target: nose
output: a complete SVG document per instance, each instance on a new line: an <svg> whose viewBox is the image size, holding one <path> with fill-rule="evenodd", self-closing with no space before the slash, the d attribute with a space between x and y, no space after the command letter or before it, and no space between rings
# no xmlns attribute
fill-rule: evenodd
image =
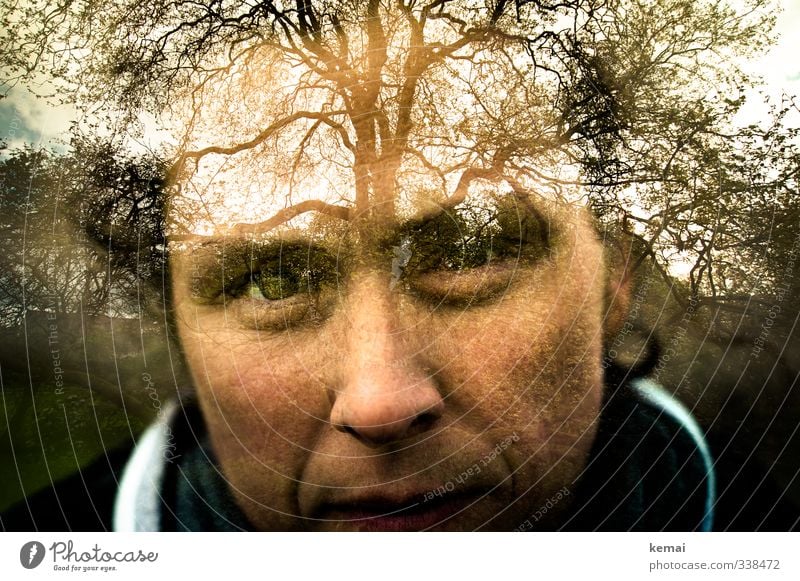
<svg viewBox="0 0 800 581"><path fill-rule="evenodd" d="M367 275L351 283L345 344L347 352L342 361L342 383L331 408L331 422L336 429L349 434L370 447L378 447L423 433L431 429L444 412L444 403L435 380L426 369L419 354L415 352L412 331L402 329L388 279L374 275Z"/></svg>

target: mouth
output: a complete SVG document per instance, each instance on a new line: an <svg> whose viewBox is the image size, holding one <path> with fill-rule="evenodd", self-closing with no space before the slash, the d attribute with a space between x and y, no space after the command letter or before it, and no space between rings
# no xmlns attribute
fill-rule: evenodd
<svg viewBox="0 0 800 581"><path fill-rule="evenodd" d="M317 512L316 518L338 529L347 530L353 529L370 532L404 532L428 530L446 523L480 499L482 495L475 493L466 494L458 493L448 494L438 497L430 493L414 495L402 501L385 497L372 497L339 503L334 502L322 505Z"/></svg>

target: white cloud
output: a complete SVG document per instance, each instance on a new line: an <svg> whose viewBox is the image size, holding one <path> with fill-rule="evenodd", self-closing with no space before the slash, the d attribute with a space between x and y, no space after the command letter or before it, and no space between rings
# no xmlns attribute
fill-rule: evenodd
<svg viewBox="0 0 800 581"><path fill-rule="evenodd" d="M27 142L39 145L56 145L58 138L63 137L72 122L77 117L74 108L64 105L53 105L21 88L17 87L10 92L7 98L0 101L0 113L8 128L0 137L6 140L10 147L20 146Z"/></svg>

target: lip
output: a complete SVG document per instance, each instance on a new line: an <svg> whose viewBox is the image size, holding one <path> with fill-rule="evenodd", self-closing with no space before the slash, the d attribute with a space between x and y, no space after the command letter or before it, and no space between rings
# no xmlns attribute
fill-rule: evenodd
<svg viewBox="0 0 800 581"><path fill-rule="evenodd" d="M473 493L455 493L427 500L427 496L422 494L413 495L402 501L385 497L368 497L339 503L335 502L322 505L314 516L318 519L370 532L389 531L399 532L410 531L423 531L445 522L481 498L481 494Z"/></svg>

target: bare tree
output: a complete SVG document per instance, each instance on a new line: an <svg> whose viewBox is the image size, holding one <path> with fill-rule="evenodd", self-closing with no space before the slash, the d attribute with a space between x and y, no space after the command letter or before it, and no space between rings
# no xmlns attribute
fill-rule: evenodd
<svg viewBox="0 0 800 581"><path fill-rule="evenodd" d="M218 227L210 176L241 192L258 186L279 201L257 221L249 209L234 230L258 234L310 211L349 221L392 217L412 203L401 196L422 191L438 206L456 207L476 182L496 182L514 191L536 191L564 197L585 197L600 216L621 224L638 240L639 265L651 259L667 281L677 263L688 271L688 286L672 286L677 301L699 301L736 310L737 297L775 292L778 269L791 248L798 217L795 196L799 163L796 132L784 120L798 108L790 99L774 110L771 120L743 127L734 122L754 81L738 68L741 57L757 53L769 44L775 9L772 2L757 0L732 6L723 1L656 0L645 3L627 0L439 1L374 0L370 1L211 2L106 3L1 5L6 27L6 85L46 75L60 96L87 107L105 106L110 124L129 127L141 111L160 112L183 130L169 175L181 194L173 208L177 226L205 214L209 228ZM320 190L324 195L294 203L295 191Z"/></svg>
<svg viewBox="0 0 800 581"><path fill-rule="evenodd" d="M795 190L798 164L796 135L782 121L797 106L789 101L769 125L738 127L733 121L754 81L738 69L736 58L757 53L769 44L774 5L756 0L734 6L722 1L532 0L471 2L398 0L236 3L211 0L202 2L35 4L23 10L4 4L8 50L3 54L8 86L39 71L54 75L59 93L83 104L105 104L114 123L132 122L141 110L160 111L185 124L170 176L195 203L185 208L186 216L206 212L213 225L212 197L202 191L209 175L226 174L233 159L284 200L269 217L241 222L236 230L259 233L311 210L345 220L386 219L404 208L401 183L425 189L439 206L456 206L476 181L497 182L512 190L540 191L563 197L586 196L597 212L623 224L639 240L643 258L653 258L667 277L674 262L691 263L689 290L675 297L716 300L753 290L753 277L774 257L763 247L776 236L788 238L795 222L784 220L772 231L761 228L763 214L783 204L796 215L790 193ZM313 175L336 176L319 199L293 203L293 193L304 186L320 188Z"/></svg>

